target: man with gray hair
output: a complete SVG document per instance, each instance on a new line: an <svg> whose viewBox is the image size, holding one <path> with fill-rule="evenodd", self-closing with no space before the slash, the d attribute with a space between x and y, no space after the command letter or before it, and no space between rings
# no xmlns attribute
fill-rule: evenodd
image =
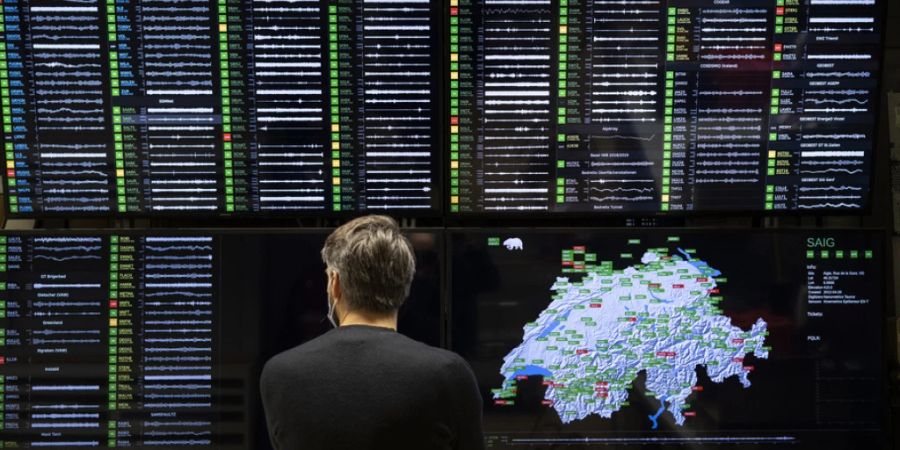
<svg viewBox="0 0 900 450"><path fill-rule="evenodd" d="M336 328L313 340L275 356L265 364L261 378L260 388L271 441L275 449L418 450L442 449L479 450L484 448L481 421L482 402L472 370L458 355L411 340L397 332L398 310L408 296L415 271L415 258L412 247L392 218L372 215L355 219L338 228L327 238L322 253L327 275L328 318Z"/></svg>

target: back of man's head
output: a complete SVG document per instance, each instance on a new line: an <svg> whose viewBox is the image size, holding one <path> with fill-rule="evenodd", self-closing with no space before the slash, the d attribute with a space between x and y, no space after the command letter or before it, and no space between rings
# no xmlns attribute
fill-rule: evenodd
<svg viewBox="0 0 900 450"><path fill-rule="evenodd" d="M402 233L396 221L389 217L378 215L370 215L357 218L336 229L327 239L321 253L322 258L328 269L338 273L344 305L351 310L374 314L389 314L398 310L408 296L415 271L415 258L411 244Z"/></svg>

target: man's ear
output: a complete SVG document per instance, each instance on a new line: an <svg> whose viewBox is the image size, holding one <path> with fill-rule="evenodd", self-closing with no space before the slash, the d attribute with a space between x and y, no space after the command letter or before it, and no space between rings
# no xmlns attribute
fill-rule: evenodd
<svg viewBox="0 0 900 450"><path fill-rule="evenodd" d="M332 281L331 280L332 285L331 288L332 290L331 295L335 302L340 301L342 294L340 282L340 276L338 272L333 272Z"/></svg>

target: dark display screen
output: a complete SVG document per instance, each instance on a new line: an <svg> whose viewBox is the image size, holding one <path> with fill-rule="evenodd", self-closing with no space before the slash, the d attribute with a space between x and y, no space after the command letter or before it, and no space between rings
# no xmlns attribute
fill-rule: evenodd
<svg viewBox="0 0 900 450"><path fill-rule="evenodd" d="M104 447L256 449L269 447L258 391L259 374L267 358L327 332L325 278L319 252L329 231L302 232L123 233L6 233L0 236L0 426L0 446L7 448L43 447L70 448ZM400 313L399 332L431 345L441 345L440 306L441 236L430 232L409 232L419 264L410 297Z"/></svg>
<svg viewBox="0 0 900 450"><path fill-rule="evenodd" d="M467 359L475 371L485 403L485 430L489 449L699 447L840 449L884 446L884 377L881 328L884 266L883 245L880 233L818 230L770 232L677 230L543 231L513 230L455 231L450 234L451 348Z"/></svg>
<svg viewBox="0 0 900 450"><path fill-rule="evenodd" d="M452 0L449 9L450 212L460 214L709 211L762 211L859 210L868 206L874 145L884 4L883 0Z"/></svg>
<svg viewBox="0 0 900 450"><path fill-rule="evenodd" d="M4 3L0 36L5 176L9 212L25 215L69 214L210 215L317 214L347 211L401 211L411 214L434 214L438 209L439 164L438 55L437 6L427 0L352 1L140 0L33 1L15 0Z"/></svg>

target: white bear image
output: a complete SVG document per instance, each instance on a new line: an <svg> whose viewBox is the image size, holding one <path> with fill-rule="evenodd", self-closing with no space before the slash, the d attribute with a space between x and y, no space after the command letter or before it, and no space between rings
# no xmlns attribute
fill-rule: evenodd
<svg viewBox="0 0 900 450"><path fill-rule="evenodd" d="M502 244L509 250L523 250L523 241L519 238L507 238Z"/></svg>

